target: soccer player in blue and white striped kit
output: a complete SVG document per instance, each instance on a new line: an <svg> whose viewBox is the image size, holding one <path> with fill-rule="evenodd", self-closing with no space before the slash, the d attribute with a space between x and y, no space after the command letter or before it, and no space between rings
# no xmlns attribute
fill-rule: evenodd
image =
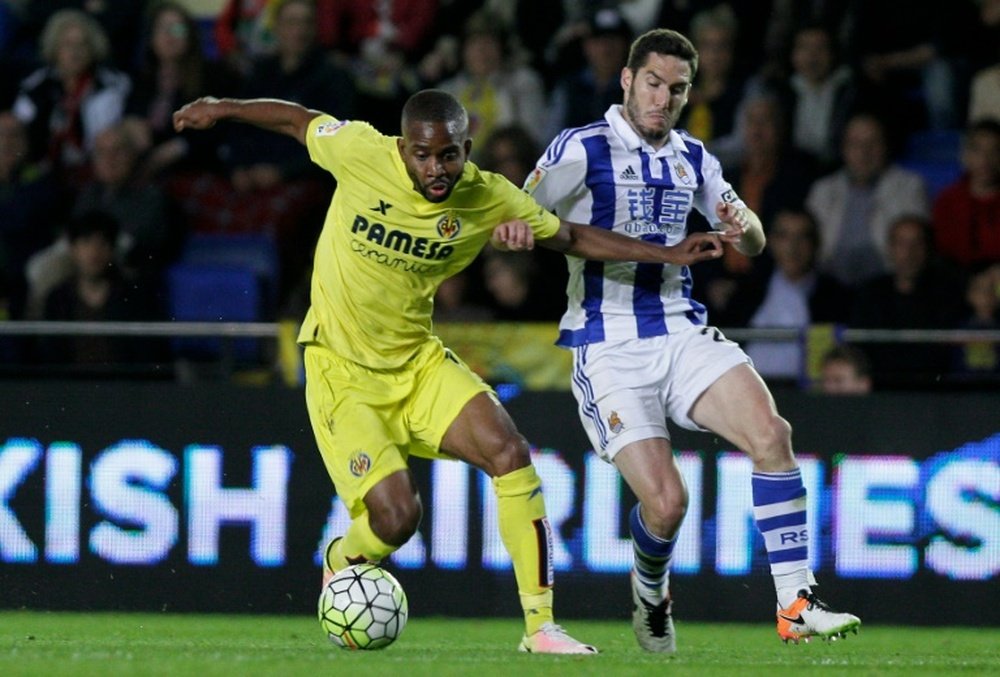
<svg viewBox="0 0 1000 677"><path fill-rule="evenodd" d="M558 344L573 351L572 385L582 422L598 455L615 465L640 501L629 516L636 560L631 574L634 606L633 624L639 644L648 651L669 652L676 649L668 581L671 554L689 499L672 451L666 418L687 429L714 431L743 450L753 461L752 492L754 517L765 540L777 594L777 631L782 640L795 642L812 637L837 638L861 625L856 615L836 612L815 597L809 584L816 584L809 569L805 488L792 450L790 424L778 414L772 396L741 348L707 323L706 308L691 297L692 279L688 266L592 261L569 257L568 308L561 322ZM621 78L625 104L612 106L601 121L562 132L548 148L527 180L524 189L563 219L592 224L650 242L673 245L686 236L688 214L695 208L715 224L713 228L745 255L758 256L766 245L762 224L723 177L719 162L700 141L673 127L686 104L699 57L689 39L674 31L656 28L635 40Z"/></svg>

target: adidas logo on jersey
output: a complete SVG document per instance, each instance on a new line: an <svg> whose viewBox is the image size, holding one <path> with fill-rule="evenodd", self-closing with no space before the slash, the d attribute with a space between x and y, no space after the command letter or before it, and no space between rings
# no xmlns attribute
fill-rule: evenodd
<svg viewBox="0 0 1000 677"><path fill-rule="evenodd" d="M620 180L635 180L639 178L631 165L628 166L619 175Z"/></svg>

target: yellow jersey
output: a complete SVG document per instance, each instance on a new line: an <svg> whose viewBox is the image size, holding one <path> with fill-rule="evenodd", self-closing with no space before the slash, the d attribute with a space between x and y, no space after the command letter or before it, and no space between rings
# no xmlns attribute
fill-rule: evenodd
<svg viewBox="0 0 1000 677"><path fill-rule="evenodd" d="M312 161L332 173L338 182L317 243L311 287L311 304L297 341L323 345L337 355L373 369L393 369L406 363L432 332L433 297L440 283L468 266L487 243L495 226L518 218L530 224L537 239L555 236L560 220L503 177L467 163L447 200L433 204L414 188L398 150L395 137L385 136L366 123L322 115L311 120L305 140Z"/></svg>

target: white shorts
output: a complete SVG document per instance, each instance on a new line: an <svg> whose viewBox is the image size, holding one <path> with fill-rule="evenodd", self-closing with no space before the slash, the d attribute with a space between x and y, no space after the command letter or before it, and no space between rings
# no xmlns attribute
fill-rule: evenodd
<svg viewBox="0 0 1000 677"><path fill-rule="evenodd" d="M687 430L704 431L688 415L700 395L727 371L741 364L753 364L736 342L728 340L717 328L695 326L681 332L657 337L591 344L573 348L573 368L572 389L578 403L580 419L595 450L601 458L610 462L618 451L629 443L650 438L670 438L666 422L667 417Z"/></svg>

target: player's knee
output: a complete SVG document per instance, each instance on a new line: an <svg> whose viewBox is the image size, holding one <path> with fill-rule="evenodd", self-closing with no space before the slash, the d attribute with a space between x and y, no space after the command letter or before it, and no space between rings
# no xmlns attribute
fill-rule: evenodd
<svg viewBox="0 0 1000 677"><path fill-rule="evenodd" d="M647 527L655 534L663 538L672 537L682 522L686 514L688 503L686 493L663 493L652 500L643 501L643 517Z"/></svg>
<svg viewBox="0 0 1000 677"><path fill-rule="evenodd" d="M371 529L381 540L387 544L395 546L402 546L415 534L422 517L422 507L419 496L413 496L408 500L401 500L390 505L384 506L376 512L370 512L369 517Z"/></svg>
<svg viewBox="0 0 1000 677"><path fill-rule="evenodd" d="M525 438L517 433L512 433L497 441L493 451L487 455L484 461L484 469L491 477L499 477L524 467L530 464L530 448Z"/></svg>
<svg viewBox="0 0 1000 677"><path fill-rule="evenodd" d="M792 429L788 421L775 413L767 419L764 424L759 426L751 440L749 452L756 465L763 468L784 469L793 461L791 446L791 437Z"/></svg>

